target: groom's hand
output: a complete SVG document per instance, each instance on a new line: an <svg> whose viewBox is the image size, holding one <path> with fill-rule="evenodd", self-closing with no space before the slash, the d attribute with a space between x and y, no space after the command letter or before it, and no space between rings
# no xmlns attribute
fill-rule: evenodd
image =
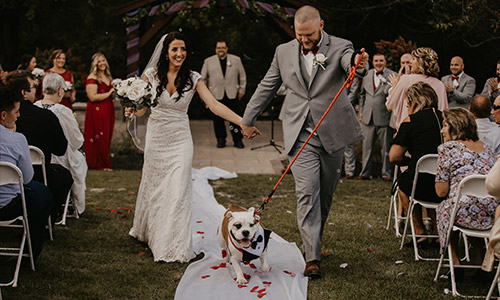
<svg viewBox="0 0 500 300"><path fill-rule="evenodd" d="M361 69L363 69L368 65L369 57L368 53L366 53L364 48L363 48L359 51L364 52L364 53L363 57L360 63L358 68ZM354 62L355 65L358 62L360 55L361 54L356 54Z"/></svg>
<svg viewBox="0 0 500 300"><path fill-rule="evenodd" d="M243 136L249 139L251 139L257 135L259 135L261 134L259 130L254 126L249 126L242 124L241 127L243 132Z"/></svg>

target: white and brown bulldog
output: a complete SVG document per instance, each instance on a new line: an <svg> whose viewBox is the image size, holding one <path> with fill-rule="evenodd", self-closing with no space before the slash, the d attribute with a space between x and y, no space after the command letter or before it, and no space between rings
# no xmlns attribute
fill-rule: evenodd
<svg viewBox="0 0 500 300"><path fill-rule="evenodd" d="M240 262L248 262L256 258L260 258L262 272L268 272L270 268L267 261L267 246L271 232L270 230L264 229L260 221L260 216L255 213L255 208L251 208L247 210L241 207L231 204L224 214L217 230L218 242L222 249L222 255L225 262L231 261L236 274L236 283L243 284L248 282L243 273Z"/></svg>

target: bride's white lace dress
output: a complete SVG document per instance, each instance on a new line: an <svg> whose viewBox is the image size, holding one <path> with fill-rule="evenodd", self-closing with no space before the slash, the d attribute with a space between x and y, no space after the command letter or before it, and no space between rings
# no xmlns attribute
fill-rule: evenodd
<svg viewBox="0 0 500 300"><path fill-rule="evenodd" d="M195 257L192 247L191 214L192 196L192 169L193 147L187 112L189 104L195 91L195 86L201 75L196 72L192 72L193 89L185 91L180 99L176 101L178 93L171 95L165 90L161 95L157 106L151 109L151 114L148 121L144 154L144 162L141 181L137 199L133 226L128 234L148 244L154 256L154 261L175 262L186 262ZM148 69L144 73L155 88L158 84L155 69Z"/></svg>

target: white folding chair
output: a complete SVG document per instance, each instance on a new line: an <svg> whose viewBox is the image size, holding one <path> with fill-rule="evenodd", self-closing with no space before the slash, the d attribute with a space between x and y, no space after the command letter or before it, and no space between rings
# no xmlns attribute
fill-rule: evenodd
<svg viewBox="0 0 500 300"><path fill-rule="evenodd" d="M75 217L77 220L79 217L79 215L76 207L74 203L70 203L71 196L72 194L72 190L70 189L66 198L66 201L65 201L63 213L61 221L60 221L55 224L65 226L67 217ZM73 206L73 214L69 215L68 212L69 206Z"/></svg>
<svg viewBox="0 0 500 300"><path fill-rule="evenodd" d="M32 248L28 222L27 212L23 182L22 171L16 166L8 162L0 162L0 185L15 184L19 185L21 193L20 195L22 203L23 214L11 220L0 221L0 227L11 228L19 228L23 229L23 233L19 247L0 247L0 255L5 256L18 256L13 278L10 282L0 283L0 287L7 286L11 286L16 287L18 279L22 257L30 257L31 267L34 272L35 269L34 260L32 252ZM29 253L24 254L24 249L27 240Z"/></svg>
<svg viewBox="0 0 500 300"><path fill-rule="evenodd" d="M391 195L388 216L388 221L387 225L386 230L389 230L391 222L392 216L393 211L394 213L394 224L396 235L396 237L401 237L401 235L399 227L399 221L405 221L407 217L403 216L399 216L398 213L398 207L399 199L397 189L398 191L398 186L397 182L399 170L399 166L396 165L395 167L393 179L393 185L391 191Z"/></svg>
<svg viewBox="0 0 500 300"><path fill-rule="evenodd" d="M499 291L499 295L500 293L500 284L499 280L500 272L500 260L497 266L497 269L496 274L493 280L491 285L486 299L488 300L492 298L491 297L495 288L496 285Z"/></svg>
<svg viewBox="0 0 500 300"><path fill-rule="evenodd" d="M427 154L422 157L417 161L412 190L409 199L410 202L404 229L402 236L401 245L400 249L402 249L404 245L405 239L407 232L408 224L410 221L411 227L411 232L413 243L415 258L416 261L422 260L431 261L437 261L439 258L427 258L423 257L419 254L418 249L417 238L423 237L430 238L438 238L438 235L426 235L428 234L416 235L415 232L412 214L415 205L420 205L428 209L436 209L440 203L431 202L420 199L415 199L416 186L418 181L419 173L425 173L435 175L437 171L437 154Z"/></svg>
<svg viewBox="0 0 500 300"><path fill-rule="evenodd" d="M487 246L490 230L477 230L461 227L455 224L455 220L459 207L461 197L464 195L472 196L482 198L491 197L486 190L485 185L486 175L471 175L466 177L459 183L457 195L454 200L454 205L449 222L450 226L447 232L446 249L447 247L449 265L443 265L444 257L444 252L440 258L434 281L437 281L439 276L440 270L442 266L447 266L450 268L452 288L452 296L461 296L457 290L455 278L455 267L464 268L481 268L481 265L465 265L455 266L453 265L452 254L450 243L450 238L453 231L457 231L464 236L479 238L483 238Z"/></svg>
<svg viewBox="0 0 500 300"><path fill-rule="evenodd" d="M30 153L30 155L32 163L32 165L39 165L41 166L44 183L45 186L49 186L47 184L47 178L45 164L45 157L43 152L38 147L29 145ZM52 226L51 217L49 214L48 221L48 225L47 225L49 232L50 240L53 241L53 237Z"/></svg>

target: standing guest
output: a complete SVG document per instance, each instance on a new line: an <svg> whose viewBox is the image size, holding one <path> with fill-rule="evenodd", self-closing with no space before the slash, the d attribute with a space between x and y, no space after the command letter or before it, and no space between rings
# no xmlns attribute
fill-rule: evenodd
<svg viewBox="0 0 500 300"><path fill-rule="evenodd" d="M391 116L385 105L390 86L387 84L389 75L397 73L385 67L387 63L384 54L375 54L372 61L374 69L369 70L361 85L359 111L359 119L362 125L363 135L362 170L358 179L371 179L373 174L372 170L373 148L377 136L381 147L382 169L382 177L384 181L391 181L392 166L389 160L388 153L393 135L392 128L389 127Z"/></svg>
<svg viewBox="0 0 500 300"><path fill-rule="evenodd" d="M412 57L410 53L404 53L400 58L400 67L399 76L405 74L411 74L411 67L413 58Z"/></svg>
<svg viewBox="0 0 500 300"><path fill-rule="evenodd" d="M495 99L499 96L500 96L500 59L497 63L496 72L496 77L493 77L486 80L483 90L481 94L489 98L492 103L493 103Z"/></svg>
<svg viewBox="0 0 500 300"><path fill-rule="evenodd" d="M492 107L491 113L494 119L494 120L497 125L500 125L500 94L494 101Z"/></svg>
<svg viewBox="0 0 500 300"><path fill-rule="evenodd" d="M112 78L109 66L104 55L100 53L95 53L92 57L90 72L85 83L86 85L86 92L89 100L87 103L84 128L84 152L86 156L88 168L91 169L111 171L112 169L109 152L115 120L115 112L113 100L111 97L114 90L111 84Z"/></svg>
<svg viewBox="0 0 500 300"><path fill-rule="evenodd" d="M65 154L68 143L63 130L57 117L50 111L34 106L36 86L31 72L18 70L10 73L7 77L7 84L24 96L24 100L20 103L20 116L16 121L17 132L21 133L26 137L28 144L40 148L44 154L48 186L53 195L54 199L51 216L52 222L56 222L62 211L62 207L71 188L73 181L71 174L67 169L60 165L51 163L52 154L57 156L61 156ZM34 178L36 181L43 182L43 174L40 166L34 166L35 173Z"/></svg>
<svg viewBox="0 0 500 300"><path fill-rule="evenodd" d="M0 161L14 164L21 170L23 178L25 197L34 261L36 262L41 252L44 232L51 209L53 199L50 191L46 186L39 182L32 180L34 173L30 156L30 152L27 141L24 135L16 132L16 121L19 116L20 103L23 97L18 91L6 86L0 86ZM23 214L23 209L20 194L20 190L18 185L5 185L0 187L0 220L8 220L13 219Z"/></svg>
<svg viewBox="0 0 500 300"><path fill-rule="evenodd" d="M16 68L19 70L26 70L30 72L32 72L35 68L37 64L36 57L30 54L24 54L21 58L19 66Z"/></svg>
<svg viewBox="0 0 500 300"><path fill-rule="evenodd" d="M216 44L216 54L205 59L201 72L202 76L207 83L209 89L216 99L229 108L234 111L238 112L238 100L242 99L245 93L246 85L246 74L241 59L237 56L232 54L228 54L228 46L224 40L219 40ZM224 119L214 114L213 119L214 128L217 141L217 148L224 148L226 145L226 132ZM230 130L235 148L244 148L242 141L243 136L241 132L241 128L236 124L230 123Z"/></svg>
<svg viewBox="0 0 500 300"><path fill-rule="evenodd" d="M490 114L492 110L492 106L490 100L482 94L478 94L473 97L470 103L469 109L474 117L476 122L479 140L490 145L493 149L495 153L500 154L500 127L495 123L490 121Z"/></svg>
<svg viewBox="0 0 500 300"><path fill-rule="evenodd" d="M354 148L354 144L350 144L345 147L344 154L344 168L346 179L354 179L354 177L356 166L356 156ZM359 90L363 80L361 77L355 77L350 88L347 88L347 96L350 102L354 108L357 113L359 104ZM365 55L368 56L367 52Z"/></svg>
<svg viewBox="0 0 500 300"><path fill-rule="evenodd" d="M440 80L444 83L447 94L449 107L462 107L468 109L469 104L475 92L476 86L475 79L465 73L464 72L464 63L462 57L456 56L451 59L450 68L451 74L445 76Z"/></svg>
<svg viewBox="0 0 500 300"><path fill-rule="evenodd" d="M456 199L458 192L459 183L468 176L477 174L486 176L495 163L496 157L489 145L479 141L476 123L471 113L463 108L452 108L443 112L443 127L441 131L445 142L438 147L438 164L435 188L437 195L448 198L441 202L437 209L437 217L441 248L441 252L445 251L447 232L452 224L448 223L456 200L460 202L455 223L462 227L479 230L486 230L492 227L494 220L495 210L499 203L500 199L470 197L465 195L460 199ZM484 240L476 238L470 238L472 245L472 262L481 265ZM453 264L460 265L460 260L457 255L458 241L458 232L452 232L450 242ZM463 269L458 269L457 277L463 277Z"/></svg>
<svg viewBox="0 0 500 300"><path fill-rule="evenodd" d="M241 118L215 99L201 78L200 74L191 70L189 66L190 49L185 37L176 31L163 36L158 43L142 77L152 84L152 88L157 90L158 105L151 108L151 114L147 123L147 127L142 176L137 199L133 226L128 234L148 244L153 254L154 262L187 262L195 257L192 245L191 216L192 192L192 171L193 145L187 112L194 93L198 92L201 99L214 113L235 124L241 124ZM136 111L128 107L124 112L127 117L133 113L139 117L146 112L146 108Z"/></svg>
<svg viewBox="0 0 500 300"><path fill-rule="evenodd" d="M441 111L437 110L438 100L435 90L428 84L423 82L418 82L409 87L406 92L407 103L409 115L402 123L393 142L389 155L390 161L400 166L408 166L407 170L401 174L398 183L398 193L403 207L407 212L409 207L409 197L411 193L413 185L416 184L415 198L435 202L439 202L442 200L436 194L434 190L435 176L425 173L419 174L417 183L413 182L414 177L418 160L426 154L437 154L437 148L442 142L440 131L442 122L442 116ZM422 218L422 211L421 206L415 206L412 215L416 235L421 235L425 233L425 227ZM435 214L434 210L427 210L428 214L435 223ZM420 245L428 243L425 237L416 241ZM410 156L404 154L408 152Z"/></svg>
<svg viewBox="0 0 500 300"><path fill-rule="evenodd" d="M67 83L65 85L71 85L71 89L65 88L65 94L61 104L66 106L72 110L73 110L72 105L76 98L76 91L74 88L74 78L71 72L64 68L66 61L66 54L61 49L57 49L52 52L50 59L53 63L52 68L46 70L46 74L51 73L56 73L62 76Z"/></svg>
<svg viewBox="0 0 500 300"><path fill-rule="evenodd" d="M408 115L406 94L406 90L413 84L421 81L430 84L435 91L438 97L438 109L442 111L448 107L446 92L444 85L437 77L439 73L438 56L434 49L422 47L412 51L412 65L411 70L412 74L408 75L403 75L399 78L396 76L389 76L390 84L392 87L389 92L386 105L388 110L392 111L393 123L395 129L398 130L401 123Z"/></svg>
<svg viewBox="0 0 500 300"><path fill-rule="evenodd" d="M85 180L87 172L87 167L84 155L79 151L83 144L84 139L77 122L71 110L63 105L59 104L64 94L64 87L65 83L63 78L59 74L52 73L45 76L43 83L44 98L34 104L37 106L51 111L57 116L68 142L68 146L66 152L63 156L52 155L51 162L62 166L70 171L73 179L72 192L75 205L79 214L83 213L85 206L85 188L86 190Z"/></svg>
<svg viewBox="0 0 500 300"><path fill-rule="evenodd" d="M277 47L269 70L258 86L248 104L243 117L243 131L250 139L260 132L255 126L256 120L273 98L275 93L283 82L287 87L287 92L282 109L285 150L290 161L296 155L342 86L350 70L352 57L356 62L359 55L355 55L352 43L347 40L332 36L323 31L324 23L317 9L311 6L302 6L295 14L294 27L296 39ZM336 186L339 180L344 148L362 137L360 125L353 108L347 97L347 91L343 90L331 110L296 160L292 168L296 185L297 213L299 228L301 234L306 265L304 275L310 277L320 277L321 239L325 223L328 216Z"/></svg>

